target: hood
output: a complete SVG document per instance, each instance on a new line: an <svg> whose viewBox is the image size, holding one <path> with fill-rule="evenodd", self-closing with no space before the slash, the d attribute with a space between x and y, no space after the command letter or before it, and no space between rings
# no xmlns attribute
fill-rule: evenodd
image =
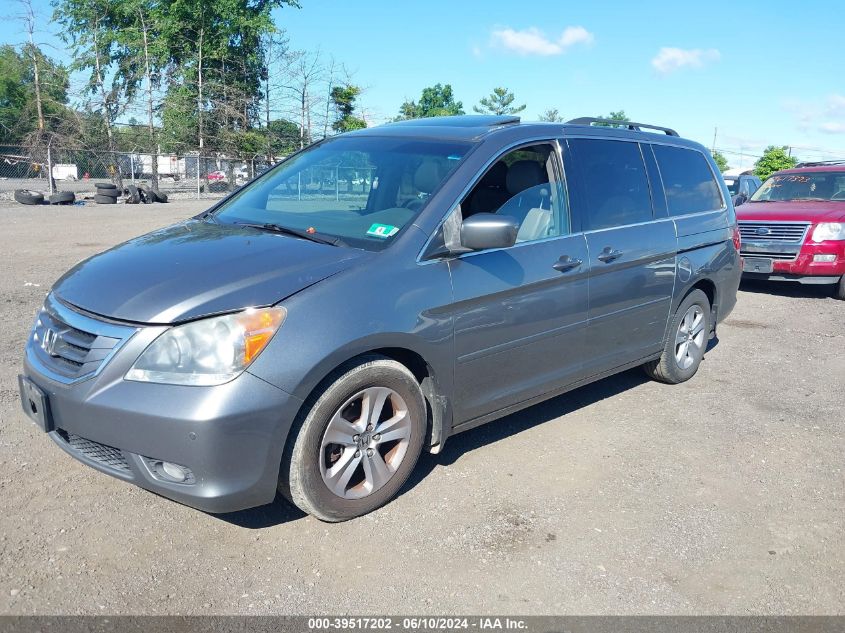
<svg viewBox="0 0 845 633"><path fill-rule="evenodd" d="M357 261L373 255L365 251L320 244L301 239L240 226L224 225L192 220L138 237L79 263L54 285L53 291L62 301L95 314L131 322L168 324L248 307L270 305L347 268Z"/></svg>
<svg viewBox="0 0 845 633"><path fill-rule="evenodd" d="M845 216L845 201L794 201L772 202L749 202L736 207L737 220L756 221L803 221L812 223L834 221L838 221Z"/></svg>

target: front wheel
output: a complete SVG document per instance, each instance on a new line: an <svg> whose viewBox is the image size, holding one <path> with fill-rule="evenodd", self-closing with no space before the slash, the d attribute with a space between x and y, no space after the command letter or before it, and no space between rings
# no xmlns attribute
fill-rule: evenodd
<svg viewBox="0 0 845 633"><path fill-rule="evenodd" d="M426 428L426 407L419 384L413 374L401 364L390 359L372 356L365 359L336 378L311 405L286 456L280 479L280 492L301 509L324 521L335 522L347 520L371 512L391 500L408 478L421 452Z"/></svg>
<svg viewBox="0 0 845 633"><path fill-rule="evenodd" d="M845 300L845 274L839 280L835 287L834 293L834 297L840 300Z"/></svg>
<svg viewBox="0 0 845 633"><path fill-rule="evenodd" d="M696 373L703 358L710 332L710 304L707 296L702 290L693 290L683 300L676 311L670 323L664 348L660 358L643 366L647 374L657 380L670 384L677 384L688 380Z"/></svg>

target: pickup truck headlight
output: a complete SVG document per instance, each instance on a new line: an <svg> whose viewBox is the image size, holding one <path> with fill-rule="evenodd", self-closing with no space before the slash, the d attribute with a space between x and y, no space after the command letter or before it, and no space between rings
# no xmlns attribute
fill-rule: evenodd
<svg viewBox="0 0 845 633"><path fill-rule="evenodd" d="M845 223L837 222L833 222L831 223L819 223L815 228L812 235L812 240L815 242L819 242L833 240L845 240Z"/></svg>
<svg viewBox="0 0 845 633"><path fill-rule="evenodd" d="M280 307L251 309L239 313L203 319L171 328L156 338L139 357L125 376L126 380L158 383L203 386L218 385L232 380L245 370L262 351L285 320L286 310Z"/></svg>

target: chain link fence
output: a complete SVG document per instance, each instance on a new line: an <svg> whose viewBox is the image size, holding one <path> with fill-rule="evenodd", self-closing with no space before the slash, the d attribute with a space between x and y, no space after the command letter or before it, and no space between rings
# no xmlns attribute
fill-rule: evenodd
<svg viewBox="0 0 845 633"><path fill-rule="evenodd" d="M237 157L217 155L202 155L197 151L175 154L153 154L138 152L112 152L83 149L61 149L33 151L25 147L0 145L0 200L12 200L16 190L36 191L46 196L61 191L74 192L76 200L92 200L97 191L97 184L113 183L120 191L128 193L129 185L150 190L156 171L159 191L174 199L206 199L221 198L261 173L283 158L259 156ZM52 180L47 178L52 171Z"/></svg>

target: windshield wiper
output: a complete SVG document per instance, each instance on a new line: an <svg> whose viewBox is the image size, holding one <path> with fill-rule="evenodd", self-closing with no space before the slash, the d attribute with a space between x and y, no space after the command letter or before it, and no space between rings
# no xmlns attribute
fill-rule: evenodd
<svg viewBox="0 0 845 633"><path fill-rule="evenodd" d="M266 231L289 235L317 243L325 244L335 246L345 246L345 243L338 237L325 237L316 233L309 233L308 231L287 227L273 223L260 223L236 222L235 224Z"/></svg>

